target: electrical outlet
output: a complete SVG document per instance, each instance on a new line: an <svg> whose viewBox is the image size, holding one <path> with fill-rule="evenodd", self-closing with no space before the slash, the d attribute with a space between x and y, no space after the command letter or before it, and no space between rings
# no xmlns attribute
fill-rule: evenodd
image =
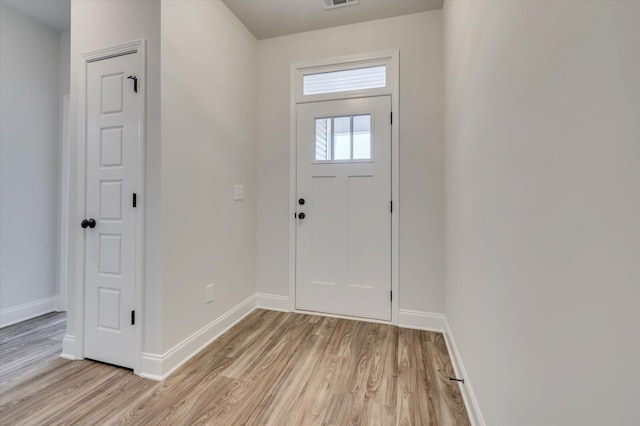
<svg viewBox="0 0 640 426"><path fill-rule="evenodd" d="M210 284L206 286L206 303L210 303L213 301L214 297L214 284Z"/></svg>
<svg viewBox="0 0 640 426"><path fill-rule="evenodd" d="M234 198L237 202L238 201L244 200L244 186L242 185L235 185L234 188Z"/></svg>

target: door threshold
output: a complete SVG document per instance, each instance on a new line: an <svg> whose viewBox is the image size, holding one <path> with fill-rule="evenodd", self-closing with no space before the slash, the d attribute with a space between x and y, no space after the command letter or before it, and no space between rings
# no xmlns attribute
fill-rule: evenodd
<svg viewBox="0 0 640 426"><path fill-rule="evenodd" d="M299 309L295 309L293 312L301 314L311 315L318 316L334 318L350 320L366 322L376 323L388 325L396 325L390 320L383 320L364 317L351 316L345 315L312 311L303 310Z"/></svg>

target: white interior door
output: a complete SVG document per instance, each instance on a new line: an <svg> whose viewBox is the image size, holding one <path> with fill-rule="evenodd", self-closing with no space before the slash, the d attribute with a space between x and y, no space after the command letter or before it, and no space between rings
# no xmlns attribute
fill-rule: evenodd
<svg viewBox="0 0 640 426"><path fill-rule="evenodd" d="M136 217L133 199L137 184L140 113L140 95L134 91L135 80L127 77L139 75L137 53L87 63L87 75L86 220L83 224L85 235L85 357L133 369L137 352L136 337L132 316L135 306L136 264Z"/></svg>
<svg viewBox="0 0 640 426"><path fill-rule="evenodd" d="M297 309L391 321L391 96L374 97L302 104L297 105L297 200L296 267L296 305Z"/></svg>

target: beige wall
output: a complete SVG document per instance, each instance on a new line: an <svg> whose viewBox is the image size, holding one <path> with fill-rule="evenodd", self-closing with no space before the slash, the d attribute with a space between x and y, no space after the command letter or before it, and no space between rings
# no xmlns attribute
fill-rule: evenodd
<svg viewBox="0 0 640 426"><path fill-rule="evenodd" d="M256 155L255 138L257 41L221 1L162 1L162 185L163 351L167 350L225 313L255 293L256 199ZM215 282L215 294L213 303L205 304L205 285ZM245 185L245 201L234 201L234 184Z"/></svg>
<svg viewBox="0 0 640 426"><path fill-rule="evenodd" d="M257 292L288 296L289 246L289 147L290 63L392 49L400 49L400 111L398 115L400 128L400 309L444 313L444 292L443 253L444 231L443 166L443 130L442 11L433 11L258 41L258 103L257 133L258 207Z"/></svg>
<svg viewBox="0 0 640 426"><path fill-rule="evenodd" d="M58 277L58 207L59 139L59 42L58 33L10 8L0 4L0 254L0 326L51 310L56 303L41 301L56 297ZM11 309L22 305L38 302L46 307L33 309Z"/></svg>
<svg viewBox="0 0 640 426"><path fill-rule="evenodd" d="M497 426L582 425L637 425L640 396L640 83L640 2L555 2L453 1L444 3L447 142L447 317L487 425Z"/></svg>
<svg viewBox="0 0 640 426"><path fill-rule="evenodd" d="M70 31L60 32L58 36L59 38L59 88L60 98L70 94Z"/></svg>

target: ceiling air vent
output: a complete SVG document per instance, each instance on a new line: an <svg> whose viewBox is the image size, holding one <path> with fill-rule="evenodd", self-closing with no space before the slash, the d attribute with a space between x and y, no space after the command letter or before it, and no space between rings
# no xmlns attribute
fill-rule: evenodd
<svg viewBox="0 0 640 426"><path fill-rule="evenodd" d="M322 0L323 5L325 10L328 10L342 7L351 6L359 4L359 0Z"/></svg>

